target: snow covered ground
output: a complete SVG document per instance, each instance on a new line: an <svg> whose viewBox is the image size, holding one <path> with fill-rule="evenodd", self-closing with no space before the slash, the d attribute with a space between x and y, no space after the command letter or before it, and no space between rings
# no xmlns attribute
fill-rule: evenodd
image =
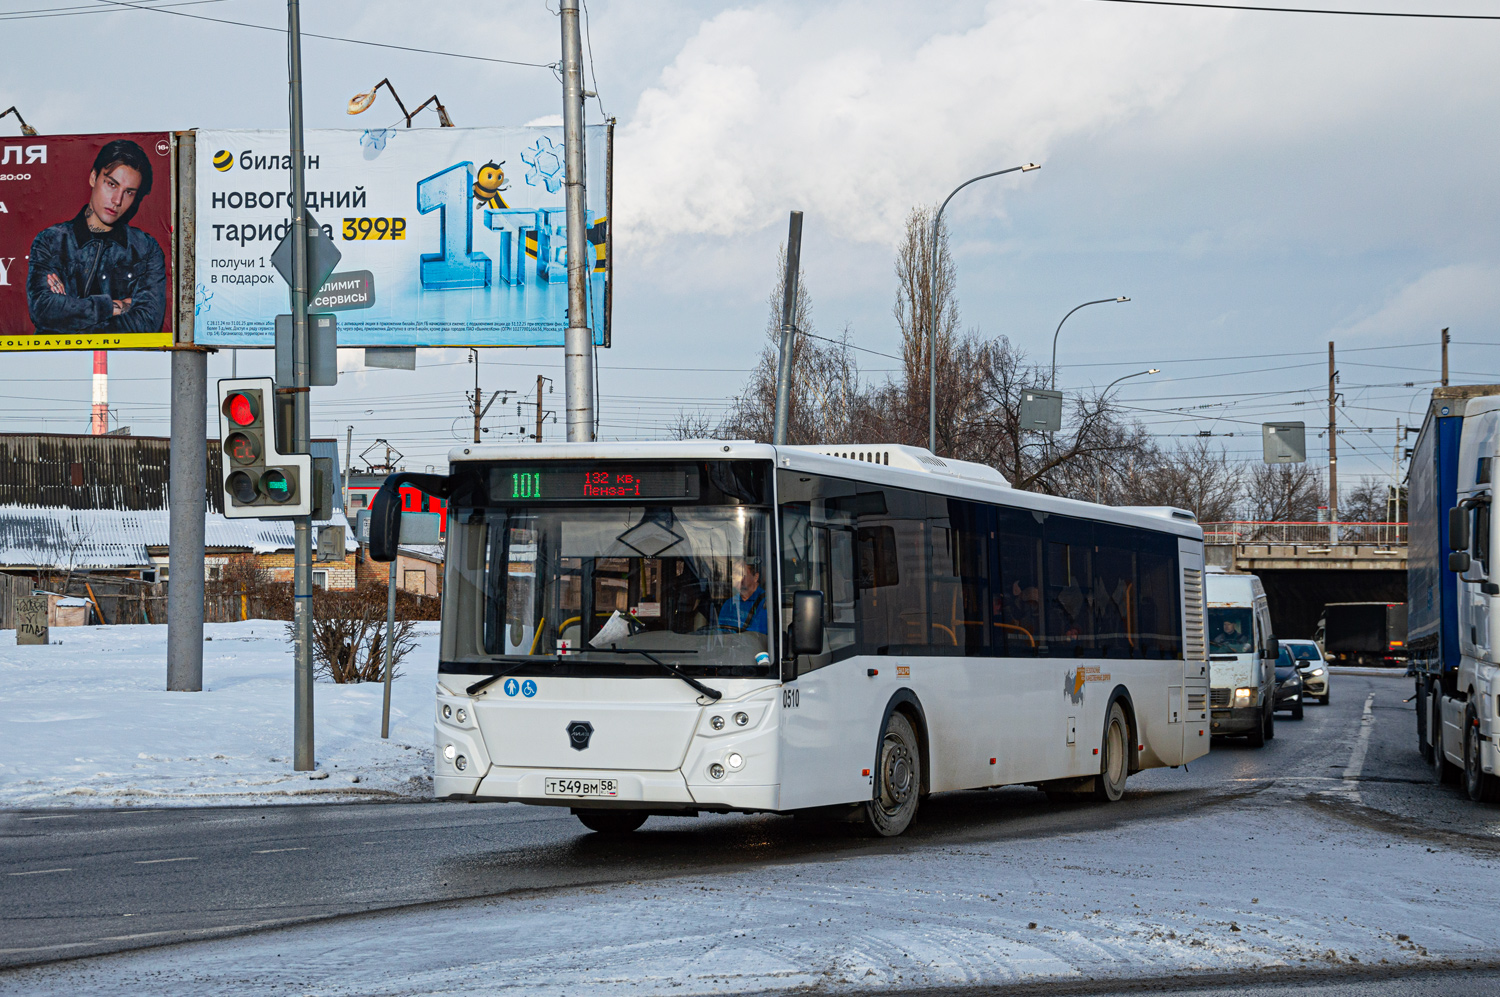
<svg viewBox="0 0 1500 997"><path fill-rule="evenodd" d="M279 802L381 796L429 796L432 766L433 676L435 672L437 623L418 623L418 643L393 686L390 740L380 739L381 684L338 685L322 680L315 684L315 756L323 779L292 771L292 657L283 622L261 621L206 625L203 693L166 693L166 625L54 628L49 646L15 646L14 631L0 631L0 807Z"/></svg>
<svg viewBox="0 0 1500 997"><path fill-rule="evenodd" d="M1454 963L1492 957L1500 935L1492 910L1495 862L1344 823L1284 797L1216 806L1203 813L1128 823L1112 829L982 844L915 846L901 851L768 866L747 871L506 897L352 918L28 970L0 977L0 993L135 993L381 995L472 993L577 994L702 994L814 988L821 992L1145 977Z"/></svg>

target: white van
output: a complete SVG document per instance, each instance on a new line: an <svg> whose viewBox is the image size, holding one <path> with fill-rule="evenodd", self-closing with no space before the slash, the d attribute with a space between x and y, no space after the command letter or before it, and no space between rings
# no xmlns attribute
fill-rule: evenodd
<svg viewBox="0 0 1500 997"><path fill-rule="evenodd" d="M1256 748L1274 736L1275 663L1279 649L1277 640L1272 634L1268 604L1261 581L1253 574L1231 573L1211 567L1206 573L1210 669L1211 732L1215 735L1245 735Z"/></svg>

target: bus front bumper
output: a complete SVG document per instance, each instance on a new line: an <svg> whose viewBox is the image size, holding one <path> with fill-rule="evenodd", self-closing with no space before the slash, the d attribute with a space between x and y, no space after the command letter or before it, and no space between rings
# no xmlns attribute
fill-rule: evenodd
<svg viewBox="0 0 1500 997"><path fill-rule="evenodd" d="M698 810L777 811L780 786L742 784L726 781L707 785L689 785L682 771L647 772L614 770L530 769L493 766L481 779L451 771L445 775L441 758L434 780L434 796L439 799L508 802L576 808L616 808L694 811ZM568 789L581 784L607 791L596 795L577 795Z"/></svg>

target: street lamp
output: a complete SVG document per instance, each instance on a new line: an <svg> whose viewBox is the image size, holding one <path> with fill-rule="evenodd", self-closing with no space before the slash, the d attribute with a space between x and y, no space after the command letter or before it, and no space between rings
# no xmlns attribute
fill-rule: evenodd
<svg viewBox="0 0 1500 997"><path fill-rule="evenodd" d="M357 115L370 108L376 100L376 93L381 86L385 87L396 101L405 119L407 128L411 128L413 117L430 104L435 105L441 127L454 127L445 108L435 94L412 111L408 111L388 79L382 79L368 91L357 94L349 100L347 110L348 115Z"/></svg>
<svg viewBox="0 0 1500 997"><path fill-rule="evenodd" d="M0 113L0 118L13 114L17 119L20 124L22 136L33 137L37 135L36 130L26 122L15 105Z"/></svg>
<svg viewBox="0 0 1500 997"><path fill-rule="evenodd" d="M934 218L932 229L929 258L928 304L929 342L929 451L936 455L936 414L935 399L936 377L936 324L935 291L938 235L942 214L948 202L963 188L980 180L1013 172L1029 172L1040 168L1039 164L1028 163L1023 165L977 176L959 185L943 201Z"/></svg>
<svg viewBox="0 0 1500 997"><path fill-rule="evenodd" d="M1116 379L1109 384L1100 395L1101 403L1112 387L1124 380L1136 377L1150 375L1161 372L1156 368L1152 368L1144 371L1128 374Z"/></svg>
<svg viewBox="0 0 1500 997"><path fill-rule="evenodd" d="M1104 303L1119 303L1130 302L1130 297L1120 296L1115 298L1096 300L1083 303L1069 311L1060 322L1054 335L1054 340L1052 350L1051 376L1050 377L1051 386L1055 391L1056 352L1057 341L1063 324L1073 313L1086 306Z"/></svg>

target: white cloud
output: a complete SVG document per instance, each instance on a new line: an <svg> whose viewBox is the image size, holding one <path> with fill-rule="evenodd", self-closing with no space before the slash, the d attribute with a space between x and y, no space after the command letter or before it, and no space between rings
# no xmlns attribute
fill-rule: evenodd
<svg viewBox="0 0 1500 997"><path fill-rule="evenodd" d="M1044 160L1058 141L1116 125L1168 101L1221 49L1234 15L1139 17L1139 11L1038 2L992 4L962 25L933 29L896 4L847 3L807 10L771 5L727 11L705 22L641 99L619 135L616 214L625 240L648 245L679 234L736 235L774 223L791 207L801 207L843 236L858 241L891 241L911 204L941 198L956 180L992 168Z"/></svg>
<svg viewBox="0 0 1500 997"><path fill-rule="evenodd" d="M1337 332L1334 338L1352 345L1394 340L1416 341L1436 338L1439 328L1451 327L1455 339L1470 339L1479 335L1492 336L1495 329L1495 293L1500 284L1500 264L1467 263L1446 266L1428 271L1392 292L1378 308L1369 314L1352 320Z"/></svg>

